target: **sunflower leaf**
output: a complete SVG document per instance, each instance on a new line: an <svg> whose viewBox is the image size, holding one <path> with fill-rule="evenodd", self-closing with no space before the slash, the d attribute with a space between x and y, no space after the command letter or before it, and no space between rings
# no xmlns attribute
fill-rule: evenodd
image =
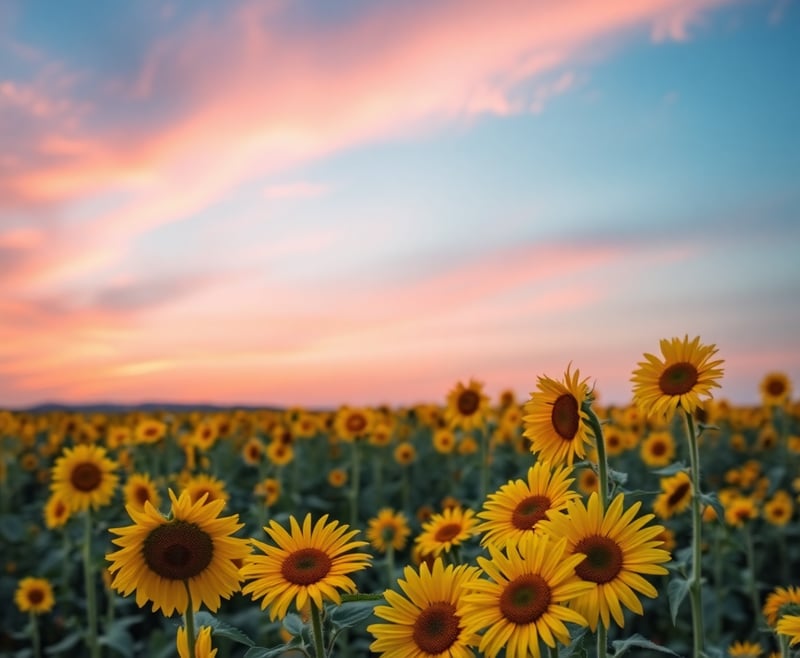
<svg viewBox="0 0 800 658"><path fill-rule="evenodd" d="M282 655L287 651L288 645L281 645L273 648L257 647L252 647L245 653L244 658L274 658Z"/></svg>
<svg viewBox="0 0 800 658"><path fill-rule="evenodd" d="M717 514L717 519L721 520L725 518L725 510L716 493L712 492L710 493L701 493L699 497L701 504L705 506L711 506Z"/></svg>
<svg viewBox="0 0 800 658"><path fill-rule="evenodd" d="M195 623L198 630L203 626L208 626L212 628L212 634L227 638L241 644L251 647L255 647L255 642L239 629L219 619L210 613L205 611L199 611L195 613Z"/></svg>
<svg viewBox="0 0 800 658"><path fill-rule="evenodd" d="M613 657L618 658L632 648L639 648L648 649L677 656L679 655L667 647L651 642L639 634L635 634L625 639L613 641L612 646L614 650Z"/></svg>
<svg viewBox="0 0 800 658"><path fill-rule="evenodd" d="M663 476L670 476L682 471L687 471L687 467L685 463L681 461L677 461L665 467L651 471L653 474Z"/></svg>
<svg viewBox="0 0 800 658"><path fill-rule="evenodd" d="M336 606L330 611L329 616L331 622L335 628L345 628L354 626L369 618L373 614L373 610L379 600L372 600L370 601L362 601L344 602L340 605Z"/></svg>
<svg viewBox="0 0 800 658"><path fill-rule="evenodd" d="M109 647L119 653L126 658L133 656L134 648L133 637L123 625L113 624L104 635L99 637L99 643Z"/></svg>
<svg viewBox="0 0 800 658"><path fill-rule="evenodd" d="M573 624L569 624L571 643L559 652L559 658L587 658L588 652L585 645L586 641L589 636L586 627L579 628L572 630Z"/></svg>
<svg viewBox="0 0 800 658"><path fill-rule="evenodd" d="M305 625L304 624L301 617L297 614L293 613L287 613L282 622L285 629L293 636L300 636L302 633Z"/></svg>
<svg viewBox="0 0 800 658"><path fill-rule="evenodd" d="M667 590L671 616L673 624L675 626L678 610L683 600L689 592L689 582L686 578L680 577L676 577L671 580L668 585Z"/></svg>

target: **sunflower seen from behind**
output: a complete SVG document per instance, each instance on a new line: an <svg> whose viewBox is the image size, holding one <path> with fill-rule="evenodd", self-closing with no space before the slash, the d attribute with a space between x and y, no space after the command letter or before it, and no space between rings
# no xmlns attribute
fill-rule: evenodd
<svg viewBox="0 0 800 658"><path fill-rule="evenodd" d="M116 491L119 479L115 472L118 468L118 463L109 458L104 448L91 444L79 444L72 448L67 447L56 461L52 469L51 491L59 496L69 505L71 513L90 509L96 510L110 503Z"/></svg>
<svg viewBox="0 0 800 658"><path fill-rule="evenodd" d="M150 601L154 612L161 610L166 616L187 611L190 592L193 611L204 605L213 613L218 609L222 599L227 599L240 588L239 572L235 562L243 560L251 552L247 540L232 536L245 524L239 523L238 514L222 517L218 516L226 503L222 499L206 503L205 498L193 502L186 490L178 497L170 488L171 512L167 518L147 501L142 512L130 506L126 508L134 525L109 529L115 536L111 541L120 549L106 555L109 573L113 576L113 588L125 597L135 592L137 606L142 607Z"/></svg>
<svg viewBox="0 0 800 658"><path fill-rule="evenodd" d="M387 590L384 594L386 605L376 606L373 614L389 623L375 623L368 626L367 630L375 639L369 647L372 651L386 658L406 658L411 655L417 658L467 658L475 655L470 647L476 645L479 638L475 633L467 630L463 612L463 596L477 577L479 570L475 567L464 565L445 565L441 558L433 560L432 567L423 561L419 566L419 572L411 566L404 567L403 578L396 581L402 592Z"/></svg>
<svg viewBox="0 0 800 658"><path fill-rule="evenodd" d="M241 592L255 600L261 599L261 609L269 608L270 620L283 619L292 603L299 612L310 602L320 611L325 600L341 604L341 591L348 593L355 591L356 585L350 575L368 567L372 559L371 555L357 551L368 543L354 538L360 531L334 520L328 521L329 515L325 514L314 523L310 513L305 516L301 525L294 516L290 517L288 531L273 519L263 528L273 543L271 545L251 538L251 544L261 552L248 555L240 571L242 578L247 581Z"/></svg>

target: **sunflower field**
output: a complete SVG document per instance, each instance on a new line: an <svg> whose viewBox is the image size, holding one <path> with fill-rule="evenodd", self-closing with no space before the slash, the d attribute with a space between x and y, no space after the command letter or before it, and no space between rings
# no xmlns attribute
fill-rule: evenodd
<svg viewBox="0 0 800 658"><path fill-rule="evenodd" d="M492 401L478 380L458 382L440 401L408 407L250 408L0 411L0 656L273 658L384 656L388 658L699 656L800 656L800 522L796 511L800 489L800 408L786 374L768 371L752 388L761 396L758 406L734 406L724 399L724 364L715 345L686 337L661 340L660 350L631 365L632 400L625 406L606 405L587 374L574 369L539 375L525 401L508 391Z"/></svg>

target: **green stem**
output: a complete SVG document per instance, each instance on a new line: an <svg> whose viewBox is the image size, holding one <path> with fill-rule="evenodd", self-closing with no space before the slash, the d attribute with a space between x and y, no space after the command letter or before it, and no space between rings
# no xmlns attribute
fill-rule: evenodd
<svg viewBox="0 0 800 658"><path fill-rule="evenodd" d="M690 412L683 410L686 424L689 449L692 491L692 566L689 584L689 591L692 617L693 639L693 654L695 658L699 658L702 654L704 649L702 598L702 529L699 451L693 416Z"/></svg>
<svg viewBox="0 0 800 658"><path fill-rule="evenodd" d="M780 654L781 658L790 658L789 638L788 636L781 634L779 636Z"/></svg>
<svg viewBox="0 0 800 658"><path fill-rule="evenodd" d="M602 426L599 420L590 405L586 404L581 409L588 414L589 422L595 436L595 440L598 456L598 474L599 482L598 487L602 512L606 510L609 500L609 484L607 459Z"/></svg>
<svg viewBox="0 0 800 658"><path fill-rule="evenodd" d="M93 575L91 550L92 528L91 510L87 508L84 514L84 533L82 551L84 571L84 579L87 603L87 630L86 641L91 658L100 658L100 646L98 642L98 620L97 611L96 590Z"/></svg>
<svg viewBox="0 0 800 658"><path fill-rule="evenodd" d="M394 585L394 547L392 543L387 546L386 557L387 583L387 587L390 588Z"/></svg>
<svg viewBox="0 0 800 658"><path fill-rule="evenodd" d="M39 637L37 614L31 609L30 614L31 637L33 650L33 658L40 658L41 654L40 635Z"/></svg>
<svg viewBox="0 0 800 658"><path fill-rule="evenodd" d="M607 656L607 629L603 624L601 619L597 627L597 654L598 658Z"/></svg>
<svg viewBox="0 0 800 658"><path fill-rule="evenodd" d="M356 529L358 521L358 510L360 479L360 450L359 439L356 438L352 445L352 454L351 497L351 513L350 526Z"/></svg>
<svg viewBox="0 0 800 658"><path fill-rule="evenodd" d="M183 581L187 595L187 606L184 616L184 620L186 631L187 643L188 651L190 658L195 658L195 645L196 641L195 632L195 625L193 604L188 580Z"/></svg>
<svg viewBox="0 0 800 658"><path fill-rule="evenodd" d="M404 465L402 467L402 504L404 512L411 517L410 500L409 466Z"/></svg>
<svg viewBox="0 0 800 658"><path fill-rule="evenodd" d="M342 603L365 601L376 601L384 599L384 593L354 593L352 594L342 594L341 599Z"/></svg>
<svg viewBox="0 0 800 658"><path fill-rule="evenodd" d="M756 583L756 568L754 546L753 539L749 524L746 522L743 530L745 541L746 556L749 574L748 583L748 588L751 600L751 604L753 609L753 618L755 621L754 627L758 629L762 615Z"/></svg>
<svg viewBox="0 0 800 658"><path fill-rule="evenodd" d="M383 500L383 463L382 461L383 453L376 450L374 450L372 454L373 474L373 478L375 495L376 507L381 507Z"/></svg>
<svg viewBox="0 0 800 658"><path fill-rule="evenodd" d="M484 427L478 430L479 434L481 451L481 475L479 497L479 502L484 501L488 492L489 468L489 452L488 448L489 438L489 434Z"/></svg>
<svg viewBox="0 0 800 658"><path fill-rule="evenodd" d="M322 631L322 624L321 613L315 602L310 598L310 604L312 623L313 639L316 658L325 658L325 652Z"/></svg>
<svg viewBox="0 0 800 658"><path fill-rule="evenodd" d="M719 642L722 632L723 589L722 585L724 561L720 546L721 528L718 522L714 529L713 551L714 555L714 586L716 605L715 609L716 611L713 636L715 642Z"/></svg>
<svg viewBox="0 0 800 658"><path fill-rule="evenodd" d="M550 658L558 658L559 654L558 643L556 642L554 646L549 648L549 654Z"/></svg>

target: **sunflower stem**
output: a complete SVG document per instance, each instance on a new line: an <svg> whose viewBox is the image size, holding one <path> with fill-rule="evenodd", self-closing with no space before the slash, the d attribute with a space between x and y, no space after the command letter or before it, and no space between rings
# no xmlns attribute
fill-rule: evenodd
<svg viewBox="0 0 800 658"><path fill-rule="evenodd" d="M386 554L387 585L388 589L392 587L394 583L394 561L394 545L390 542L387 547Z"/></svg>
<svg viewBox="0 0 800 658"><path fill-rule="evenodd" d="M550 658L558 658L559 654L558 644L556 643L553 647L549 647L549 654Z"/></svg>
<svg viewBox="0 0 800 658"><path fill-rule="evenodd" d="M609 491L609 484L607 459L602 426L598 418L592 409L590 404L584 404L582 409L587 415L589 419L589 423L595 436L595 440L598 458L598 475L599 481L598 485L601 507L601 511L605 511L608 505Z"/></svg>
<svg viewBox="0 0 800 658"><path fill-rule="evenodd" d="M40 658L41 654L40 636L39 635L37 615L32 609L29 614L30 615L31 637L33 653L33 658Z"/></svg>
<svg viewBox="0 0 800 658"><path fill-rule="evenodd" d="M325 658L325 651L322 632L322 622L320 610L312 598L310 601L310 605L312 624L313 639L316 658Z"/></svg>
<svg viewBox="0 0 800 658"><path fill-rule="evenodd" d="M692 566L689 584L689 591L692 617L693 639L693 654L695 658L700 658L704 650L704 634L702 603L702 528L699 453L697 437L692 413L684 409L684 416L686 425L689 448L692 489Z"/></svg>
<svg viewBox="0 0 800 658"><path fill-rule="evenodd" d="M780 653L781 658L790 658L789 637L780 633L779 637Z"/></svg>
<svg viewBox="0 0 800 658"><path fill-rule="evenodd" d="M195 657L195 625L193 604L188 580L183 580L187 595L187 605L184 617L184 621L186 629L187 644L189 656L193 658Z"/></svg>
<svg viewBox="0 0 800 658"><path fill-rule="evenodd" d="M745 523L743 530L745 544L746 556L749 574L748 581L748 588L753 610L753 619L757 621L754 626L758 628L761 617L761 609L756 582L756 565L753 539L749 524Z"/></svg>
<svg viewBox="0 0 800 658"><path fill-rule="evenodd" d="M597 658L606 658L607 654L607 630L601 620L597 627L597 633L596 637L597 641Z"/></svg>
<svg viewBox="0 0 800 658"><path fill-rule="evenodd" d="M402 469L402 478L401 482L402 486L402 506L404 511L411 517L410 490L409 466L403 464Z"/></svg>
<svg viewBox="0 0 800 658"><path fill-rule="evenodd" d="M358 521L358 509L360 481L360 451L359 438L353 440L351 457L352 459L351 494L350 499L351 507L350 524L352 528L356 528Z"/></svg>
<svg viewBox="0 0 800 658"><path fill-rule="evenodd" d="M488 433L485 428L478 429L481 451L481 475L479 497L479 503L485 500L488 491L489 469L489 452L488 448L489 438Z"/></svg>
<svg viewBox="0 0 800 658"><path fill-rule="evenodd" d="M384 600L384 593L354 593L352 594L341 594L341 602L344 604L349 602L370 601Z"/></svg>
<svg viewBox="0 0 800 658"><path fill-rule="evenodd" d="M91 509L87 508L84 514L84 533L82 551L87 607L87 630L86 641L91 658L100 658L100 647L97 636L98 632L98 618L97 611L96 590L93 575L91 550L92 526Z"/></svg>

